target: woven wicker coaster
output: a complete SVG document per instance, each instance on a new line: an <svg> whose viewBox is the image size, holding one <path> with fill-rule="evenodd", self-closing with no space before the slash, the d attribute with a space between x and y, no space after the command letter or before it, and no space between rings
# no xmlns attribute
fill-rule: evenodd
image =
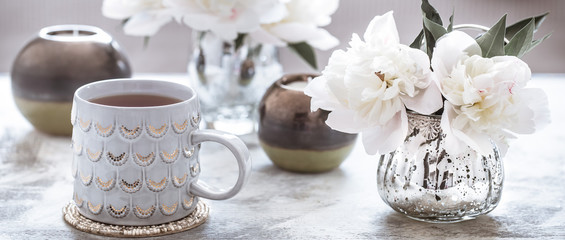
<svg viewBox="0 0 565 240"><path fill-rule="evenodd" d="M175 221L158 225L142 226L128 226L112 225L98 222L88 219L80 214L77 207L73 202L69 202L63 209L63 216L65 221L72 226L77 229L84 232L105 236L118 237L149 237L158 236L176 233L188 230L197 227L206 221L210 210L208 205L202 201L199 201L194 211L188 216L182 219Z"/></svg>

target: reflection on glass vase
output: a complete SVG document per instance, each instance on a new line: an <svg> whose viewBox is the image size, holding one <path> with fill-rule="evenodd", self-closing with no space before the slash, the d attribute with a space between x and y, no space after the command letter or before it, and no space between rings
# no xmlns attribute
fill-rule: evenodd
<svg viewBox="0 0 565 240"><path fill-rule="evenodd" d="M209 32L193 32L194 42L193 51L188 68L190 85L196 89L201 102L206 127L229 132L240 136L255 133L257 128L257 105L268 86L282 75L282 67L279 61L276 47L264 44L254 44L246 37L242 41L226 42Z"/></svg>
<svg viewBox="0 0 565 240"><path fill-rule="evenodd" d="M393 152L389 154L381 156L378 166L377 175L378 190L382 199L395 210L413 219L430 222L455 222L472 219L479 215L485 214L493 210L500 200L504 178L502 162L497 148L493 143L493 151L487 155L481 155L469 147L462 153L458 155L451 155L446 152L444 134L440 128L441 116L432 116L408 113L409 126L408 135L403 145Z"/></svg>

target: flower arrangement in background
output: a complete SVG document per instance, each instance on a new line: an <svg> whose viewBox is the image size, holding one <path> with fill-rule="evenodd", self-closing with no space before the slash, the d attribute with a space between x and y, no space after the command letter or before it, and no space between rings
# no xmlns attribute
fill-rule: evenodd
<svg viewBox="0 0 565 240"><path fill-rule="evenodd" d="M440 16L427 0L422 0L423 29L410 47L399 43L398 34L392 12L374 18L370 23L362 39L354 33L347 50L335 50L321 76L310 82L304 93L312 97L311 106L313 111L320 108L331 111L326 123L335 130L351 133L362 133L364 147L369 154L386 154L393 151L404 142L408 131L407 110L423 114L441 114L441 127L446 136L446 149L450 155L460 153L467 146L482 154L488 154L492 149L492 142L496 143L504 156L508 147L507 140L518 134L530 134L550 121L546 95L541 89L525 88L531 77L530 67L519 58L543 41L550 35L534 41L533 35L547 14L526 19L508 27L504 16L484 34L475 39L466 33L454 29L452 15L448 27L444 27Z"/></svg>
<svg viewBox="0 0 565 240"><path fill-rule="evenodd" d="M339 41L327 31L321 27L328 25L331 21L330 17L337 9L340 0L104 0L102 9L103 15L109 18L123 20L124 22L123 29L126 34L137 36L154 36L162 26L174 20L198 31L210 32L228 42L233 41L237 49L247 36L257 43L272 44L279 46L287 46L294 50L313 68L317 67L316 59L312 47L322 50L327 50L338 45Z"/></svg>

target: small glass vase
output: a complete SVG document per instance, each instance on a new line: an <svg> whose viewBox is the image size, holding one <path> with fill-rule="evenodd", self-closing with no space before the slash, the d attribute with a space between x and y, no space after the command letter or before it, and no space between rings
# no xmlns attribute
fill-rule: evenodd
<svg viewBox="0 0 565 240"><path fill-rule="evenodd" d="M207 128L220 130L241 136L255 133L257 129L257 104L268 87L276 80L282 76L282 66L279 61L278 52L275 46L266 44L254 44L245 37L239 45L234 42L226 42L210 32L200 32L194 31L193 36L194 46L192 56L188 66L190 84L197 92L202 105L203 119Z"/></svg>
<svg viewBox="0 0 565 240"><path fill-rule="evenodd" d="M377 173L377 183L380 196L393 209L413 219L428 222L457 222L471 219L491 211L496 207L500 200L504 179L502 162L497 147L493 143L493 151L487 155L482 155L468 147L465 152L455 156L448 154L445 149L445 135L440 128L441 116L437 115L422 115L409 111L408 116L409 131L404 143L395 151L380 157Z"/></svg>

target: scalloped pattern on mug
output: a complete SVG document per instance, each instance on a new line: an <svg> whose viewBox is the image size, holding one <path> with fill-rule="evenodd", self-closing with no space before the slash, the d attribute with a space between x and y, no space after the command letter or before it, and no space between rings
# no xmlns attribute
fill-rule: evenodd
<svg viewBox="0 0 565 240"><path fill-rule="evenodd" d="M185 173L182 177L173 176L172 181L173 185L178 188L183 186L185 184L188 177L188 174Z"/></svg>
<svg viewBox="0 0 565 240"><path fill-rule="evenodd" d="M78 208L82 207L83 203L84 203L84 199L80 198L79 197L77 193L75 191L74 196L74 201L77 207L80 207Z"/></svg>
<svg viewBox="0 0 565 240"><path fill-rule="evenodd" d="M140 207L136 205L133 209L134 215L138 217L139 218L143 219L151 217L154 213L156 209L154 205L153 205L147 209L143 209Z"/></svg>
<svg viewBox="0 0 565 240"><path fill-rule="evenodd" d="M87 203L87 207L90 212L95 215L97 215L101 213L102 207L102 203L96 205L92 204L89 200Z"/></svg>
<svg viewBox="0 0 565 240"><path fill-rule="evenodd" d="M98 121L95 125L96 132L97 132L99 136L106 137L108 137L112 135L115 129L115 124L110 124L107 126L102 126Z"/></svg>
<svg viewBox="0 0 565 240"><path fill-rule="evenodd" d="M186 198L183 198L182 205L185 210L189 210L192 205L193 205L195 197L193 196L192 195L188 201Z"/></svg>
<svg viewBox="0 0 565 240"><path fill-rule="evenodd" d="M150 165L154 162L155 158L155 154L156 153L152 152L145 156L144 156L139 153L135 153L134 158L134 162L138 165L142 167L145 167Z"/></svg>
<svg viewBox="0 0 565 240"><path fill-rule="evenodd" d="M78 124L80 129L84 132L88 132L90 130L92 121L91 120L85 121L83 121L83 119L79 117L78 120Z"/></svg>
<svg viewBox="0 0 565 240"><path fill-rule="evenodd" d="M83 155L82 154L83 147L82 144L74 142L72 143L73 147L73 151L75 155L79 156Z"/></svg>
<svg viewBox="0 0 565 240"><path fill-rule="evenodd" d="M169 206L162 204L160 205L160 209L162 214L168 216L173 215L176 211L178 206L178 202L175 202L175 203Z"/></svg>
<svg viewBox="0 0 565 240"><path fill-rule="evenodd" d="M92 182L93 176L92 174L86 175L83 174L82 171L79 171L79 176L81 180L81 183L85 186L89 186Z"/></svg>
<svg viewBox="0 0 565 240"><path fill-rule="evenodd" d="M112 189L115 185L115 179L113 178L108 179L110 180L104 181L99 177L96 177L96 184L98 187L100 189L104 191L108 191Z"/></svg>
<svg viewBox="0 0 565 240"><path fill-rule="evenodd" d="M149 189L154 192L159 192L165 189L167 181L167 177L164 177L161 181L157 182L153 181L153 180L148 178L146 183L147 183L148 190Z"/></svg>
<svg viewBox="0 0 565 240"><path fill-rule="evenodd" d="M167 132L168 128L168 124L166 123L161 126L162 127L157 128L153 126L150 124L146 124L147 126L147 131L149 135L156 138L160 138L164 136Z"/></svg>
<svg viewBox="0 0 565 240"><path fill-rule="evenodd" d="M126 216L129 212L129 207L126 205L119 209L116 208L110 204L107 206L107 210L110 215L115 218L122 218Z"/></svg>
<svg viewBox="0 0 565 240"><path fill-rule="evenodd" d="M102 154L102 150L97 151L95 152L89 148L86 148L86 152L88 159L92 161L93 162L98 162L101 158Z"/></svg>
<svg viewBox="0 0 565 240"><path fill-rule="evenodd" d="M142 181L139 179L136 180L132 183L128 183L126 180L122 179L119 182L120 188L125 192L130 193L134 193L140 190L142 186Z"/></svg>
<svg viewBox="0 0 565 240"><path fill-rule="evenodd" d="M112 152L107 152L106 156L109 163L110 163L115 166L120 166L124 164L127 160L128 159L128 155L125 151L120 154L119 155L111 153Z"/></svg>
<svg viewBox="0 0 565 240"><path fill-rule="evenodd" d="M177 147L172 153L168 153L168 152L164 150L160 151L160 156L163 161L163 162L167 163L171 163L175 162L178 157L179 153L179 149Z"/></svg>
<svg viewBox="0 0 565 240"><path fill-rule="evenodd" d="M173 122L172 127L173 125L173 131L178 134L181 134L185 132L188 128L188 120L184 120L184 122L180 124Z"/></svg>
<svg viewBox="0 0 565 240"><path fill-rule="evenodd" d="M119 129L120 134L123 138L128 139L135 139L141 135L142 131L142 127L139 125L132 129L129 129L123 125L121 125Z"/></svg>

